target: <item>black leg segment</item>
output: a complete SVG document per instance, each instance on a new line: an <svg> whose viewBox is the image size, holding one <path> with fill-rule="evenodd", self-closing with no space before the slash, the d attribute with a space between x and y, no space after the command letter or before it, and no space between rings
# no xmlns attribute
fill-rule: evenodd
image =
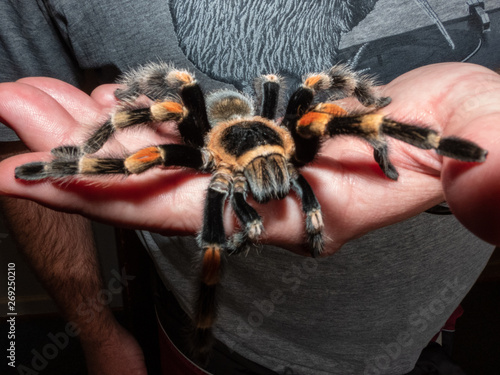
<svg viewBox="0 0 500 375"><path fill-rule="evenodd" d="M182 87L180 93L184 105L188 111L187 116L183 119L179 125L179 131L185 143L197 147L203 147L204 143L204 137L210 129L203 92L198 84L194 83Z"/></svg>
<svg viewBox="0 0 500 375"><path fill-rule="evenodd" d="M279 97L280 86L278 82L271 81L263 82L263 100L262 105L261 116L271 120L275 118L278 105Z"/></svg>
<svg viewBox="0 0 500 375"><path fill-rule="evenodd" d="M382 170L385 175L389 178L395 181L398 179L399 175L395 167L391 162L388 155L388 147L386 142L382 140L373 140L369 143L374 147L374 158Z"/></svg>
<svg viewBox="0 0 500 375"><path fill-rule="evenodd" d="M224 245L226 241L223 220L223 211L230 187L230 180L227 175L220 173L213 177L208 188L205 203L203 225L199 238L200 246L202 250L201 272L198 284L198 294L195 308L193 341L193 346L196 351L195 356L200 360L204 360L210 351L213 340L212 327L216 318L217 310L217 302L218 286L222 273L223 251Z"/></svg>
<svg viewBox="0 0 500 375"><path fill-rule="evenodd" d="M263 226L261 217L255 209L246 202L246 181L243 175L239 175L234 178L233 192L231 202L234 211L240 223L242 228L241 232L234 234L229 244L231 253L237 253L249 249L253 242L260 236L263 231Z"/></svg>
<svg viewBox="0 0 500 375"><path fill-rule="evenodd" d="M124 163L128 173L138 174L156 166L173 167L185 167L199 170L203 168L204 164L202 152L200 149L194 148L188 145L178 144L169 144L165 145L153 146L140 150L127 158Z"/></svg>
<svg viewBox="0 0 500 375"><path fill-rule="evenodd" d="M440 140L439 145L437 149L437 153L441 155L450 157L461 161L470 162L485 162L488 152L480 147L476 144L472 142L456 137L447 137Z"/></svg>
<svg viewBox="0 0 500 375"><path fill-rule="evenodd" d="M312 256L315 257L321 254L324 248L324 244L322 231L324 226L322 216L320 205L311 187L305 178L300 173L293 183L293 188L302 201L302 207L303 211L306 215L306 231Z"/></svg>
<svg viewBox="0 0 500 375"><path fill-rule="evenodd" d="M314 98L314 94L312 90L308 88L302 87L295 91L289 101L283 121L283 125L287 127L295 143L295 154L293 160L294 165L299 167L309 163L315 159L320 147L320 141L319 137L314 137L306 139L299 135L297 131L297 122L300 117L304 115L309 108Z"/></svg>

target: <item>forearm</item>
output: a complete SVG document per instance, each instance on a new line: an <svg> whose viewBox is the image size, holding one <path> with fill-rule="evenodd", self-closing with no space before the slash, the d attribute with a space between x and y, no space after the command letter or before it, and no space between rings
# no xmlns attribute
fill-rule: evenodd
<svg viewBox="0 0 500 375"><path fill-rule="evenodd" d="M100 309L91 315L82 313L97 299L102 288L102 283L90 221L76 214L68 214L54 211L31 201L5 197L1 197L0 201L2 210L10 230L19 248L36 275L61 310L66 319L77 324L81 334L81 338L85 340L95 340L112 318L111 311L107 308ZM3 155L17 153L21 150L21 146L16 145Z"/></svg>

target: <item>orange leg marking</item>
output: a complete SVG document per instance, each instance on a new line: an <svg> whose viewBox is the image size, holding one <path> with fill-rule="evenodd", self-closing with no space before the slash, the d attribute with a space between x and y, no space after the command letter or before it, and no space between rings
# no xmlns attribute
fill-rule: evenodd
<svg viewBox="0 0 500 375"><path fill-rule="evenodd" d="M314 110L316 111L330 114L332 116L337 117L344 116L348 115L348 112L344 109L338 105L333 103L322 103L317 106Z"/></svg>
<svg viewBox="0 0 500 375"><path fill-rule="evenodd" d="M176 72L176 77L178 80L187 84L193 82L193 78L192 77L189 73L181 71L177 71L179 72Z"/></svg>
<svg viewBox="0 0 500 375"><path fill-rule="evenodd" d="M332 118L337 117L345 116L349 113L341 107L332 103L322 103L317 105L314 109L302 116L297 123L297 130L302 136L307 138L312 137L317 137L322 136L325 132L326 127L328 123Z"/></svg>
<svg viewBox="0 0 500 375"><path fill-rule="evenodd" d="M297 131L304 137L308 138L313 136L318 137L323 135L328 122L332 117L330 114L326 113L312 111L307 113L298 120L297 125Z"/></svg>
<svg viewBox="0 0 500 375"><path fill-rule="evenodd" d="M321 81L323 77L320 75L314 75L309 77L305 80L304 85L308 87L313 87Z"/></svg>
<svg viewBox="0 0 500 375"><path fill-rule="evenodd" d="M152 146L141 150L130 156L127 160L132 160L143 163L148 163L157 159L161 157L161 154L157 147Z"/></svg>
<svg viewBox="0 0 500 375"><path fill-rule="evenodd" d="M176 102L171 102L168 101L160 103L163 108L170 113L181 113L183 112L183 108L181 104Z"/></svg>
<svg viewBox="0 0 500 375"><path fill-rule="evenodd" d="M202 265L202 281L207 285L214 285L219 282L221 265L221 257L220 250L217 246L213 245L206 249L204 255Z"/></svg>
<svg viewBox="0 0 500 375"><path fill-rule="evenodd" d="M160 150L156 147L153 146L140 150L126 159L124 163L125 166L129 172L137 174L145 171L155 165L161 164L162 156Z"/></svg>
<svg viewBox="0 0 500 375"><path fill-rule="evenodd" d="M320 112L311 111L303 115L298 121L297 125L300 126L308 126L314 123L321 122L319 123L324 123L328 122L331 117L329 114Z"/></svg>

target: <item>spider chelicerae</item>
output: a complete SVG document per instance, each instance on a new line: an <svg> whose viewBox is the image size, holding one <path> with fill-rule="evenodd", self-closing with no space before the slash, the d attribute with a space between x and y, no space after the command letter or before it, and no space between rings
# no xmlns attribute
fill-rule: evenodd
<svg viewBox="0 0 500 375"><path fill-rule="evenodd" d="M322 140L339 135L349 135L363 138L373 147L375 160L388 178L397 181L398 173L388 157L387 135L422 149L434 149L439 154L467 162L481 162L485 160L487 152L472 142L456 137L440 137L435 130L397 122L373 111L362 114L350 114L332 101L353 96L364 106L378 109L390 103L390 98L377 96L371 78L352 70L348 65L337 65L327 71L305 76L300 86L291 95L280 121L276 120L280 99L281 78L276 75L264 75L256 80L256 101L237 91L227 90L216 91L206 96L192 74L184 70L178 70L167 64L146 65L125 75L121 81L123 87L115 92L120 104L102 125L81 146L62 146L52 150L53 160L49 162L36 162L18 166L15 177L23 180L58 179L76 175L139 174L158 166L170 168L181 167L211 173L212 177L206 193L203 223L198 239L201 254L198 296L194 310L194 346L197 353L208 354L212 338L212 329L217 311L216 296L225 253L236 253L246 249L259 238L263 230L263 223L259 214L246 200L250 192L256 202L262 203L286 197L292 189L300 199L305 216L305 230L311 255L321 255L324 245L322 233L323 223L320 205L310 185L300 173L300 168L312 162L320 149ZM125 158L92 157L116 131L133 126L148 125L167 121L176 122L183 143L155 145L141 149ZM227 240L224 230L223 208L228 199L241 225L240 231ZM141 106L136 102L142 94L154 100L153 105ZM318 100L318 92L329 100Z"/></svg>

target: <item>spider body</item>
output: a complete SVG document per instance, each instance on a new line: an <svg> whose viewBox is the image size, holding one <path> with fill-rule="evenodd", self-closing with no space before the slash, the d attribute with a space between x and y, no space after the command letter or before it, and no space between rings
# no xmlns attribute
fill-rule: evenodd
<svg viewBox="0 0 500 375"><path fill-rule="evenodd" d="M434 149L440 154L464 161L483 162L487 152L471 142L455 137L442 138L431 129L396 122L372 111L365 114L350 114L332 101L351 96L356 97L362 104L376 109L388 105L391 99L377 96L374 92L371 80L343 65L334 66L330 71L305 76L302 85L290 96L282 121L276 120L280 95L281 79L275 75L267 75L259 78L256 85L258 99L255 111L253 100L238 92L227 90L215 92L206 96L191 74L162 64L152 64L126 75L123 81L124 87L115 94L123 102L108 119L82 146L62 146L52 150L53 161L24 164L16 169L16 177L25 180L56 179L75 175L128 174L140 174L154 167L184 167L211 173L212 177L207 189L202 227L198 237L200 249L200 272L197 301L194 309L195 349L200 356L205 356L209 351L217 308L217 287L220 282L225 253L236 253L246 249L259 238L263 230L263 223L259 213L246 201L249 194L259 203L285 198L292 189L301 201L305 219L305 230L311 254L316 257L321 254L324 244L322 233L323 223L320 205L310 185L300 173L300 168L314 160L324 139L340 135L356 136L364 139L373 147L375 160L388 178L396 180L399 174L389 159L386 135L423 149ZM163 121L176 121L183 143L156 145L144 148L123 159L97 157L90 155L101 149L114 132L132 126L140 126ZM224 205L228 199L240 223L241 231L227 240L224 230L223 215ZM156 100L151 106L138 108L133 104L142 93ZM328 92L330 101L317 103L313 102L318 92ZM171 96L172 91L178 95L177 99Z"/></svg>

